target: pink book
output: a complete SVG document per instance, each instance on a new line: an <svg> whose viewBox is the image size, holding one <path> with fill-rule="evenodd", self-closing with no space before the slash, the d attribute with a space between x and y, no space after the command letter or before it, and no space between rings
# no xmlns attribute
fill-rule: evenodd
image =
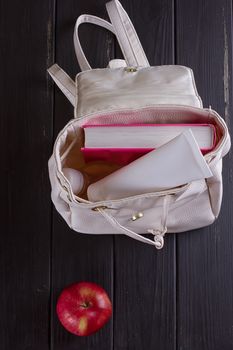
<svg viewBox="0 0 233 350"><path fill-rule="evenodd" d="M186 130L191 129L197 142L198 143L203 154L205 154L214 148L216 140L216 134L214 126L210 124L110 124L106 125L88 125L84 126L85 138L85 147L81 148L86 162L102 160L115 163L121 165L125 165L135 160L145 154L159 147Z"/></svg>

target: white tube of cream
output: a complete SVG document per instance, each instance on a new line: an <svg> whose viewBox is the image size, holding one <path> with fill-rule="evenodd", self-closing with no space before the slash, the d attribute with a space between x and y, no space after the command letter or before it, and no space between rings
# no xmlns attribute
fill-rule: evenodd
<svg viewBox="0 0 233 350"><path fill-rule="evenodd" d="M202 154L191 130L192 129L188 129L167 143L157 149L150 152L102 179L90 185L87 191L88 199L94 202L102 200L118 199L140 194L160 191L182 185L192 181L210 177L213 175Z"/></svg>

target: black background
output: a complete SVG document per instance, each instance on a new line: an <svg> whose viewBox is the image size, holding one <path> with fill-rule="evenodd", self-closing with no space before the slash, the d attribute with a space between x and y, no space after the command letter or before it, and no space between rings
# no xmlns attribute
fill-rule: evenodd
<svg viewBox="0 0 233 350"><path fill-rule="evenodd" d="M48 178L47 164L57 132L73 117L73 107L53 84L45 69L57 61L73 78L79 69L74 52L72 39L75 20L80 14L88 13L107 18L104 0L71 0L9 1L1 0L0 5L0 92L1 191L0 286L0 350L75 350L79 349L116 350L233 350L233 258L232 221L233 214L232 157L231 153L223 160L224 196L221 214L216 222L209 227L187 233L167 235L164 249L160 252L151 247L122 236L89 236L72 232L54 209L50 200L50 186ZM222 115L231 130L232 93L232 1L226 0L122 0L123 5L129 14L135 26L151 65L170 64L181 64L189 66L194 70L198 90L206 108L210 105ZM107 290L113 302L114 310L112 319L104 328L94 335L84 338L75 337L64 330L58 322L55 312L56 300L61 290L71 282L89 280L100 284ZM93 67L105 67L110 59L119 56L119 49L112 34L91 25L80 27L81 42Z"/></svg>

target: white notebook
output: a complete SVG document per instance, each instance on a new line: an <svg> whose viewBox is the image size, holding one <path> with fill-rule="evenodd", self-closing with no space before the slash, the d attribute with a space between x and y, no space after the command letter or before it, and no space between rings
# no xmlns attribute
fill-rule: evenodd
<svg viewBox="0 0 233 350"><path fill-rule="evenodd" d="M180 134L186 130L191 129L192 132L201 150L202 149L209 149L213 148L215 141L215 129L213 125L207 124L140 124L124 125L87 125L84 127L85 137L85 148L157 148Z"/></svg>

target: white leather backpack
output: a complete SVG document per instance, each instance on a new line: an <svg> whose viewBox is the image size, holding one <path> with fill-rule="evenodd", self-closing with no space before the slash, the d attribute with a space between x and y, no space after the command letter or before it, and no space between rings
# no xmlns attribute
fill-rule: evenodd
<svg viewBox="0 0 233 350"><path fill-rule="evenodd" d="M77 58L82 71L76 76L75 83L56 63L48 70L51 76L59 87L74 106L74 117L59 134L55 143L53 153L49 161L49 172L52 189L52 200L57 210L72 229L78 232L92 234L125 234L140 241L153 245L159 249L163 246L165 233L176 233L203 227L211 224L218 217L222 199L222 158L230 150L230 139L227 127L223 119L212 108L203 108L202 101L197 92L192 70L184 66L174 65L150 66L131 21L119 2L115 0L106 4L111 23L97 17L89 15L82 15L77 20L74 33L74 42ZM206 123L214 125L216 132L216 144L213 150L207 153L204 157L212 172L213 176L199 180L190 182L184 185L162 191L141 194L120 199L91 202L74 194L70 183L63 173L63 168L67 166L78 170L83 165L84 159L80 150L83 146L84 138L82 126L88 123L99 125L119 123L125 124L138 123ZM87 22L101 26L115 33L124 56L125 60L112 60L107 68L101 69L91 69L80 45L78 34L79 25ZM153 235L151 239L142 235L149 233Z"/></svg>

